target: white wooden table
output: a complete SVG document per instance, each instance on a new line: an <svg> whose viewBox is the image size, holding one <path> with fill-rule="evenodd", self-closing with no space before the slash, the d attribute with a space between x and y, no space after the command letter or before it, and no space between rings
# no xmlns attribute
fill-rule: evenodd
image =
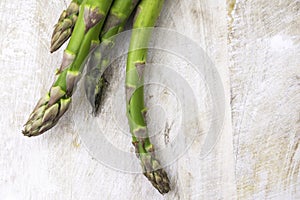
<svg viewBox="0 0 300 200"><path fill-rule="evenodd" d="M300 0L275 1L263 0L258 1L234 0L167 0L160 18L158 22L158 26L172 29L192 39L203 48L215 65L221 77L225 91L225 117L222 132L213 150L204 158L199 157L200 139L195 141L186 154L166 168L171 179L172 191L163 197L155 190L142 175L121 172L105 166L93 158L81 140L74 124L76 118L74 108L66 114L56 127L39 137L27 138L21 134L22 127L38 98L47 91L54 77L54 70L60 65L62 49L50 56L49 49L51 31L61 11L68 3L61 0L54 1L28 0L0 0L0 64L2 71L0 78L0 112L1 130L0 139L0 199L132 199L300 199L300 58ZM110 108L100 116L106 119ZM110 121L106 120L103 127L110 127ZM187 79L191 81L193 77L186 73ZM108 133L109 137L114 137L114 133ZM130 139L126 147L130 148Z"/></svg>

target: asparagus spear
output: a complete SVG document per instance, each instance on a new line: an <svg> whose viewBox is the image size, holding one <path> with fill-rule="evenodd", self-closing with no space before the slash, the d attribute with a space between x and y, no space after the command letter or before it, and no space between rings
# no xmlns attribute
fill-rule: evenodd
<svg viewBox="0 0 300 200"><path fill-rule="evenodd" d="M50 51L52 53L61 47L68 39L71 35L76 22L78 17L79 9L80 5L82 2L82 0L72 0L67 9L62 12L58 21L54 28L51 40L51 44Z"/></svg>
<svg viewBox="0 0 300 200"><path fill-rule="evenodd" d="M81 65L88 54L91 46L92 41L97 41L106 16L113 0L83 0L78 19L75 26L69 43L66 50L64 51L64 55L61 67L57 72L57 76L55 81L47 94L42 98L40 100L33 111L24 127L23 134L26 136L36 136L41 134L56 125L61 116L66 112L70 104L73 91L81 72Z"/></svg>
<svg viewBox="0 0 300 200"><path fill-rule="evenodd" d="M111 8L107 18L105 22L104 27L100 35L100 39L103 45L106 46L102 48L108 51L110 43L113 43L113 36L123 31L125 25L129 17L135 8L139 1L140 0L115 0ZM109 58L101 56L101 52L94 51L91 57L92 64L87 68L87 74L85 80L85 86L87 98L90 102L93 109L93 113L96 114L99 108L101 100L102 94L106 85L106 80L104 75L101 75L106 67L107 63L109 63ZM94 62L95 57L98 57L96 62L100 64L95 65Z"/></svg>
<svg viewBox="0 0 300 200"><path fill-rule="evenodd" d="M133 28L127 60L126 75L126 91L127 111L127 115L132 135L133 145L135 146L137 157L140 159L144 174L156 189L162 194L169 192L170 188L169 181L167 174L161 167L159 161L155 158L154 151L154 147L151 143L148 134L146 124L144 117L145 111L144 100L143 77L143 73L145 66L148 49L142 48L148 46L151 33L146 27L153 27L160 13L164 0L142 0L138 7L137 14L136 12Z"/></svg>

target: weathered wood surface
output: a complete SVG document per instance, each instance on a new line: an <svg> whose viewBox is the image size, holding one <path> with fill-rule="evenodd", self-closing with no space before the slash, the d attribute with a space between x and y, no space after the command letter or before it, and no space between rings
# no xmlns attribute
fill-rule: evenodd
<svg viewBox="0 0 300 200"><path fill-rule="evenodd" d="M208 0L194 1L166 0L163 12L157 25L175 30L191 38L205 50L219 71L225 90L225 104L226 112L223 131L214 149L204 158L200 158L200 150L203 138L199 136L185 155L166 168L171 178L173 191L163 197L155 190L142 175L120 172L105 166L95 160L81 141L74 125L76 118L74 109L68 112L55 128L42 136L34 138L25 138L21 133L22 127L38 98L46 92L53 78L53 71L59 66L62 50L50 55L49 48L52 26L56 21L63 7L67 5L64 1L16 1L0 0L0 63L2 70L0 77L1 102L0 167L0 199L265 199L300 199L300 183L299 172L300 160L299 143L300 125L300 90L299 45L300 1L279 1L272 4L268 1L239 1L227 2L223 0ZM115 145L119 145L128 150L130 146L130 138L120 139L108 131L113 126L109 120L102 126L108 133L108 138L115 140ZM182 72L189 82L194 81L192 72ZM107 117L112 108L108 106L100 117ZM159 89L148 92L154 95L164 93ZM112 94L114 84L122 83L122 79L117 79L110 90ZM161 98L162 104L168 105L168 99ZM105 105L109 105L111 98L109 93ZM201 86L195 85L196 89L201 90ZM115 73L123 73L118 68ZM201 123L205 128L205 121ZM204 104L198 99L200 105ZM127 140L128 146L124 145Z"/></svg>
<svg viewBox="0 0 300 200"><path fill-rule="evenodd" d="M299 59L300 51L300 17L299 13L300 1L276 1L272 2L266 1L237 1L232 12L232 21L230 25L230 39L229 48L231 64L230 69L232 105L232 121L234 140L234 153L236 161L235 171L236 175L238 196L242 199L254 198L259 199L265 198L288 199L300 199L300 177L299 173L300 163L300 151L299 147L300 137L300 63Z"/></svg>

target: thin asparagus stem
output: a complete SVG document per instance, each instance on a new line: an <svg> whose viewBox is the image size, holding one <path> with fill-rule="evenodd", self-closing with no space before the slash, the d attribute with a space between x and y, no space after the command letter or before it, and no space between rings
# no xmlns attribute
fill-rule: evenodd
<svg viewBox="0 0 300 200"><path fill-rule="evenodd" d="M164 0L142 0L138 7L137 14L136 12L133 28L127 60L126 75L126 90L127 112L127 116L130 127L130 130L132 134L132 142L135 147L137 156L140 159L144 174L156 189L162 194L169 192L170 188L169 180L167 174L161 166L159 162L155 157L154 151L154 147L151 143L149 137L145 119L144 118L145 113L143 81L144 71L148 49L144 48L138 48L148 46L151 33L147 27L154 27L154 26L162 8Z"/></svg>

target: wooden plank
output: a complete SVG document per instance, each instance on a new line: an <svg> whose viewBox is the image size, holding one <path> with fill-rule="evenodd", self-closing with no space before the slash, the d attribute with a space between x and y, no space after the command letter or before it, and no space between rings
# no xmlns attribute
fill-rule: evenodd
<svg viewBox="0 0 300 200"><path fill-rule="evenodd" d="M63 1L7 1L5 0L0 2L0 28L1 32L0 47L0 64L2 68L0 89L1 87L1 127L0 142L1 146L0 157L0 199L70 199L71 183L70 168L71 144L72 136L68 130L71 126L63 126L66 122L61 124L64 128L57 128L52 132L54 136L49 134L36 138L29 139L24 137L21 132L22 126L40 95L44 94L54 78L52 75L59 64L61 57L59 53L54 54L50 56L49 49L52 27L59 16L61 8L65 8L66 6Z"/></svg>
<svg viewBox="0 0 300 200"><path fill-rule="evenodd" d="M62 49L57 53L50 55L49 48L52 25L56 22L62 7L66 7L65 1L36 1L30 0L18 3L4 0L0 2L1 17L0 30L3 36L0 41L0 65L5 66L1 75L0 87L2 104L1 126L0 143L2 147L0 161L0 193L1 199L149 199L235 199L235 188L233 150L231 126L227 44L226 2L222 0L216 1L192 1L166 0L163 12L157 26L169 28L187 36L200 45L211 59L219 71L225 90L225 108L226 112L223 131L217 141L214 149L205 157L201 158L201 146L203 142L203 137L198 136L186 154L167 167L172 183L172 191L163 197L159 194L141 174L132 174L118 171L105 166L93 158L79 137L78 129L73 122L79 119L75 114L76 101L73 105L73 109L67 113L56 127L42 136L35 138L24 138L21 133L22 125L26 120L38 98L46 92L54 77L53 72L60 64ZM106 121L102 125L108 139L112 139L114 145L120 146L130 152L130 137L122 136L112 128L116 125L108 119L113 108L110 104L114 89L119 83L123 83L121 78L116 78L111 84L111 89L105 102L106 107L101 116ZM190 70L181 70L188 66L184 61L169 60L179 70L189 83L197 81ZM203 119L207 119L204 98L200 96L197 100L202 109ZM200 82L193 85L198 94L206 94ZM163 94L163 90L154 88L148 92L154 95ZM162 105L168 106L170 100L162 95L161 101ZM114 75L122 74L122 70L114 65ZM176 130L171 128L169 135L171 140L176 134ZM200 123L203 130L207 129L206 120ZM156 141L157 146L164 145L162 141ZM166 57L165 62L174 57ZM124 67L124 59L119 65ZM77 103L84 100L83 96ZM153 122L158 123L160 118ZM173 108L171 103L168 108ZM121 120L126 120L125 115ZM20 16L19 20L14 16Z"/></svg>
<svg viewBox="0 0 300 200"><path fill-rule="evenodd" d="M231 75L232 107L234 138L234 149L236 160L236 174L238 195L239 199L300 199L300 179L299 175L300 157L299 143L300 139L299 119L300 105L300 78L299 58L300 52L299 43L300 39L299 34L300 17L299 13L300 1L277 1L271 2L266 0L260 1L243 1L237 0L232 13L232 19L229 25L230 33L230 42L229 46L231 62L230 67Z"/></svg>

